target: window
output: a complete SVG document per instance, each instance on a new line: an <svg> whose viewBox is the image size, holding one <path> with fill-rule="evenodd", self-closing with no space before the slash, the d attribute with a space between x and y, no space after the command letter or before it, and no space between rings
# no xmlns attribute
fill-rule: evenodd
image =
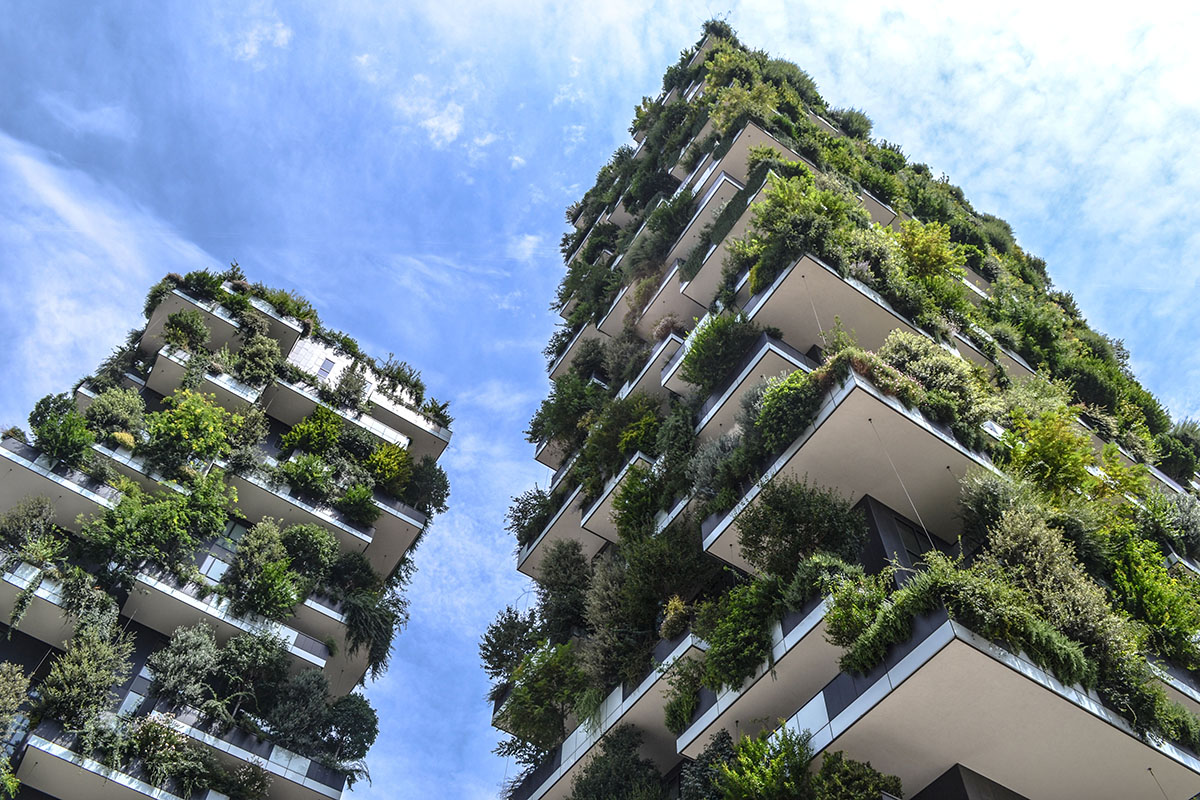
<svg viewBox="0 0 1200 800"><path fill-rule="evenodd" d="M318 377L323 380L329 377L335 365L333 360L326 358L318 371Z"/></svg>
<svg viewBox="0 0 1200 800"><path fill-rule="evenodd" d="M894 520L910 564L914 566L922 562L924 553L931 549L931 543L927 533L919 530L904 520L898 517Z"/></svg>

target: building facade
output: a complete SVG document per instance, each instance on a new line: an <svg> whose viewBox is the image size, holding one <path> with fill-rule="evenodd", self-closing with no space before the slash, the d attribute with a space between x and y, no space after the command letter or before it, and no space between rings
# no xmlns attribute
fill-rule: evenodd
<svg viewBox="0 0 1200 800"><path fill-rule="evenodd" d="M493 724L506 734L496 752L515 759L521 774L505 791L511 800L622 797L1057 798L1191 798L1200 792L1200 530L1195 521L1197 425L1174 422L1131 373L1123 346L1088 327L1068 293L1055 289L1041 260L1021 249L1004 220L975 211L958 188L871 134L863 113L829 107L802 69L744 47L726 24L715 22L665 75L662 95L643 102L630 129L636 144L619 150L567 217L574 229L562 241L567 270L555 302L564 322L546 350L552 389L528 428L536 459L554 474L515 500L507 520L517 540L517 568L537 583L537 603L503 612L481 641L483 665L495 681Z"/></svg>
<svg viewBox="0 0 1200 800"><path fill-rule="evenodd" d="M428 398L418 373L403 361L372 359L352 338L323 326L311 304L297 295L250 283L235 264L229 271L169 275L149 292L144 326L71 392L39 400L26 431L10 429L1 442L0 517L4 554L0 609L6 635L0 650L6 685L2 724L7 733L4 792L30 798L337 798L365 769L365 757L378 732L377 715L356 687L387 669L393 635L405 621L404 587L412 570L410 555L436 513L444 510L449 487L437 460L451 440L446 406Z"/></svg>

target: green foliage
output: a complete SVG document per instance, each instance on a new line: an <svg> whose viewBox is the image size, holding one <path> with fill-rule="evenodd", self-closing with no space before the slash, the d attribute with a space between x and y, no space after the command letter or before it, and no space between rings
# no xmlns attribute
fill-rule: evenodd
<svg viewBox="0 0 1200 800"><path fill-rule="evenodd" d="M538 627L533 610L523 614L508 605L489 626L480 642L479 653L485 673L493 680L508 681L522 661L538 644Z"/></svg>
<svg viewBox="0 0 1200 800"><path fill-rule="evenodd" d="M1195 586L1175 578L1166 570L1164 556L1157 545L1122 532L1115 535L1122 540L1115 550L1113 577L1114 599L1132 616L1147 623L1151 646L1157 652L1190 670L1200 669L1200 598L1195 593Z"/></svg>
<svg viewBox="0 0 1200 800"><path fill-rule="evenodd" d="M552 495L544 490L534 487L513 498L505 517L506 529L515 536L518 548L524 548L535 540L541 533L557 509Z"/></svg>
<svg viewBox="0 0 1200 800"><path fill-rule="evenodd" d="M250 386L262 386L270 382L275 378L282 355L277 341L268 336L259 334L250 337L239 351L237 361L233 373L238 380Z"/></svg>
<svg viewBox="0 0 1200 800"><path fill-rule="evenodd" d="M0 735L7 735L22 705L28 700L29 678L21 665L9 662L0 662Z"/></svg>
<svg viewBox="0 0 1200 800"><path fill-rule="evenodd" d="M572 644L552 644L544 641L538 648L524 657L512 674L513 688L508 701L500 712L501 725L522 740L510 754L515 755L525 764L535 763L566 736L566 718L574 707L577 698L586 688L586 680L578 666ZM503 744L499 750L507 750Z"/></svg>
<svg viewBox="0 0 1200 800"><path fill-rule="evenodd" d="M367 458L365 465L375 481L376 485L392 496L400 496L411 478L413 469L411 457L406 449L384 441L376 447Z"/></svg>
<svg viewBox="0 0 1200 800"><path fill-rule="evenodd" d="M1047 412L1032 421L1019 409L1012 415L1010 428L1004 435L998 455L1000 461L1010 471L1028 477L1043 491L1055 498L1063 498L1070 493L1082 490L1088 492L1096 486L1097 480L1087 469L1095 466L1096 461L1089 437L1075 428L1070 417L1062 411Z"/></svg>
<svg viewBox="0 0 1200 800"><path fill-rule="evenodd" d="M350 594L343 602L343 612L346 617L346 641L349 652L353 654L364 648L368 656L368 673L374 680L386 671L391 655L392 645L396 631L407 622L407 602L399 593L389 590L382 592L361 591Z"/></svg>
<svg viewBox="0 0 1200 800"><path fill-rule="evenodd" d="M352 693L335 700L328 710L329 742L337 743L336 757L344 761L356 761L364 758L378 736L378 716L365 697L358 693Z"/></svg>
<svg viewBox="0 0 1200 800"><path fill-rule="evenodd" d="M281 446L284 451L298 449L307 453L325 456L337 448L343 429L343 421L339 415L325 406L318 405L310 415L294 426L281 438Z"/></svg>
<svg viewBox="0 0 1200 800"><path fill-rule="evenodd" d="M445 472L433 457L426 455L413 466L411 476L400 498L404 502L429 517L446 511L450 492L449 482Z"/></svg>
<svg viewBox="0 0 1200 800"><path fill-rule="evenodd" d="M838 124L844 133L853 138L865 141L869 139L872 128L872 122L862 110L851 108L846 109L836 109L829 111L830 115Z"/></svg>
<svg viewBox="0 0 1200 800"><path fill-rule="evenodd" d="M163 327L163 338L167 345L195 354L204 349L210 338L210 333L200 312L193 309L187 309L175 312L169 315Z"/></svg>
<svg viewBox="0 0 1200 800"><path fill-rule="evenodd" d="M39 685L39 696L34 708L38 717L60 720L68 729L79 730L90 720L112 707L116 700L113 688L128 679L133 643L132 636L119 632L112 624L98 623L80 625L62 653L51 663L49 672Z"/></svg>
<svg viewBox="0 0 1200 800"><path fill-rule="evenodd" d="M576 633L586 628L584 607L591 575L591 568L577 540L558 540L550 544L542 560L540 577L537 588L542 635L555 644L567 641Z"/></svg>
<svg viewBox="0 0 1200 800"><path fill-rule="evenodd" d="M537 443L554 441L563 444L569 451L579 446L587 434L586 421L590 412L597 412L608 399L605 390L597 384L580 376L574 372L569 372L554 381L550 395L544 400L532 419L526 432L528 442Z"/></svg>
<svg viewBox="0 0 1200 800"><path fill-rule="evenodd" d="M336 537L322 526L314 524L291 525L281 532L281 541L296 577L298 587L302 587L299 594L306 596L326 582L332 566L338 555L339 546Z"/></svg>
<svg viewBox="0 0 1200 800"><path fill-rule="evenodd" d="M596 415L573 467L573 475L583 487L584 496L589 501L599 497L606 481L620 470L631 456L638 452L654 457L661 417L660 403L657 398L638 392L621 399L614 399Z"/></svg>
<svg viewBox="0 0 1200 800"><path fill-rule="evenodd" d="M695 760L683 764L680 774L679 789L679 800L723 800L724 796L719 784L722 765L732 762L736 756L732 737L726 729L720 728L710 739L708 743Z"/></svg>
<svg viewBox="0 0 1200 800"><path fill-rule="evenodd" d="M292 488L318 501L323 501L329 498L333 490L333 468L319 455L312 453L305 453L278 465L278 475Z"/></svg>
<svg viewBox="0 0 1200 800"><path fill-rule="evenodd" d="M366 400L367 379L362 365L357 362L343 369L336 384L332 386L324 384L319 387L319 395L322 400L334 407L359 411L364 407Z"/></svg>
<svg viewBox="0 0 1200 800"><path fill-rule="evenodd" d="M673 663L665 674L669 686L665 698L664 710L666 727L678 738L690 725L699 701L699 692L703 684L705 669L703 659L684 658Z"/></svg>
<svg viewBox="0 0 1200 800"><path fill-rule="evenodd" d="M701 396L708 396L728 379L733 370L742 360L753 343L758 340L762 332L760 328L740 314L722 314L708 317L691 335L689 345L680 367L680 374L685 381L697 386Z"/></svg>
<svg viewBox="0 0 1200 800"><path fill-rule="evenodd" d="M756 737L743 736L737 744L733 759L720 765L718 783L726 800L775 800L779 798L813 798L809 768L813 755L808 732L798 734L789 727L783 725L773 737L768 730Z"/></svg>
<svg viewBox="0 0 1200 800"><path fill-rule="evenodd" d="M34 435L34 446L52 460L63 462L69 466L76 467L82 465L94 439L88 428L84 417L77 411L71 398L65 394L48 395L40 399L29 416L29 422Z"/></svg>
<svg viewBox="0 0 1200 800"><path fill-rule="evenodd" d="M807 429L815 417L825 393L819 382L803 370L797 370L782 378L769 378L764 392L756 425L761 434L764 447L770 452L780 452L792 443L800 433Z"/></svg>
<svg viewBox="0 0 1200 800"><path fill-rule="evenodd" d="M716 602L703 608L698 607L693 630L710 645L705 660L704 685L716 691L725 686L738 689L769 658L771 645L770 625L773 617L774 601L770 584L758 580L733 587Z"/></svg>
<svg viewBox="0 0 1200 800"><path fill-rule="evenodd" d="M109 586L129 588L137 571L147 565L168 571L178 580L190 580L194 567L193 557L202 543L223 533L229 509L237 498L234 490L226 486L219 469L207 475L195 478L187 494L164 489L152 495L142 492L133 484L127 484L117 505L86 520L81 529L83 550L96 563L104 566L99 571L102 581Z"/></svg>
<svg viewBox="0 0 1200 800"><path fill-rule="evenodd" d="M813 777L814 796L816 800L880 800L884 791L898 798L903 796L902 783L898 776L885 775L871 767L870 762L860 762L845 758L842 751L825 754L820 768Z"/></svg>
<svg viewBox="0 0 1200 800"><path fill-rule="evenodd" d="M212 690L208 683L208 676L214 671L219 658L219 650L212 627L203 623L198 623L192 626L176 628L165 646L151 654L147 663L153 674L150 691L154 696L164 698L177 705L200 707L209 696Z"/></svg>
<svg viewBox="0 0 1200 800"><path fill-rule="evenodd" d="M777 478L764 486L756 502L742 511L737 523L743 556L756 569L769 575L786 579L794 575L799 564L819 551L831 553L849 562L856 562L867 532L866 523L861 513L855 509L835 491L785 478Z"/></svg>
<svg viewBox="0 0 1200 800"><path fill-rule="evenodd" d="M640 755L642 733L630 724L624 724L611 729L599 742L599 751L587 764L574 779L568 800L611 800L616 797L628 800L662 800L664 794L661 785L661 776L653 762Z"/></svg>
<svg viewBox="0 0 1200 800"><path fill-rule="evenodd" d="M241 418L226 411L216 404L215 396L196 393L186 389L177 391L171 396L163 399L164 410L146 415L146 428L150 439L142 446L148 465L171 477L178 475L191 461L210 462L228 455L232 448L229 435L240 424Z"/></svg>
<svg viewBox="0 0 1200 800"><path fill-rule="evenodd" d="M129 434L138 432L142 429L145 406L141 396L136 390L114 387L102 392L95 397L84 412L88 427L96 435L104 438L118 432Z"/></svg>
<svg viewBox="0 0 1200 800"><path fill-rule="evenodd" d="M300 599L299 590L300 576L291 569L290 560L278 525L272 518L265 518L249 529L239 542L235 558L221 581L231 599L231 605L235 614L251 613L280 622L290 616L292 609Z"/></svg>
<svg viewBox="0 0 1200 800"><path fill-rule="evenodd" d="M352 521L365 525L371 525L378 519L382 512L375 502L372 488L366 484L358 483L348 487L333 504Z"/></svg>

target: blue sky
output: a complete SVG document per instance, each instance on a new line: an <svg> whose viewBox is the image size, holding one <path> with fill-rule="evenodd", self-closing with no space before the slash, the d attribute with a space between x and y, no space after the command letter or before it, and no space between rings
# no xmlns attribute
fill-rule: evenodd
<svg viewBox="0 0 1200 800"><path fill-rule="evenodd" d="M1200 174L1193 152L1200 121L1198 18L1147 3L1085 15L1044 2L984 13L957 3L871 5L791 2L603 4L412 2L376 7L358 3L72 3L47 1L8 5L0 22L0 338L0 423L20 425L37 396L69 387L138 323L144 290L164 273L239 261L251 278L304 291L329 324L350 331L373 353L394 352L421 368L432 395L452 401L456 437L443 462L453 480L452 506L419 550L411 623L398 640L391 673L367 689L383 718L382 734L368 761L375 781L356 790L355 797L491 797L514 767L491 755L487 682L477 665L477 636L505 602L531 603L528 583L517 574L502 516L510 496L547 477L521 433L547 386L540 352L556 321L546 308L562 271L557 250L565 206L584 192L611 151L626 141L632 110L643 95L656 95L661 73L696 37L703 18L724 13L745 41L801 64L833 105L861 107L875 120L875 132L963 186L976 208L1009 219L1024 247L1046 258L1057 284L1072 291L1094 325L1128 342L1138 374L1177 416L1200 414L1199 300Z"/></svg>

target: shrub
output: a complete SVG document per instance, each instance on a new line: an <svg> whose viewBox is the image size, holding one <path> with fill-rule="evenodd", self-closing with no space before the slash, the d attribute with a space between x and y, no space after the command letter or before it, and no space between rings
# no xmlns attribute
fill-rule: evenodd
<svg viewBox="0 0 1200 800"><path fill-rule="evenodd" d="M819 383L802 370L797 370L782 378L769 378L762 400L756 427L768 452L780 452L791 444L815 419L825 392Z"/></svg>
<svg viewBox="0 0 1200 800"><path fill-rule="evenodd" d="M212 627L204 623L197 623L193 626L176 628L166 645L149 656L148 665L153 673L150 692L153 696L165 698L175 705L186 705L199 708L210 694L209 677L217 667L219 652Z"/></svg>
<svg viewBox="0 0 1200 800"><path fill-rule="evenodd" d="M281 541L297 577L307 588L306 594L325 582L332 566L338 555L339 545L335 536L322 526L313 524L287 526L281 533Z"/></svg>
<svg viewBox="0 0 1200 800"><path fill-rule="evenodd" d="M318 455L311 453L305 453L281 464L278 469L278 475L294 489L318 501L327 500L333 490L333 469Z"/></svg>
<svg viewBox="0 0 1200 800"><path fill-rule="evenodd" d="M743 798L747 800L770 800L774 798L812 798L809 768L813 755L808 731L798 734L787 726L782 726L774 736L767 729L755 738L743 736L737 744L733 759L720 765L719 785L726 798Z"/></svg>
<svg viewBox="0 0 1200 800"><path fill-rule="evenodd" d="M377 486L392 496L400 496L412 476L412 462L408 451L392 443L385 442L378 445L367 458L365 466L371 474Z"/></svg>
<svg viewBox="0 0 1200 800"><path fill-rule="evenodd" d="M738 689L768 659L771 644L770 625L774 603L768 585L757 580L734 587L715 604L697 612L694 630L710 645L705 660L704 685L716 691L725 686Z"/></svg>
<svg viewBox="0 0 1200 800"><path fill-rule="evenodd" d="M537 587L542 634L553 643L565 642L578 632L586 629L585 602L591 577L591 569L579 543L573 540L559 540L550 545L542 561L541 574Z"/></svg>
<svg viewBox="0 0 1200 800"><path fill-rule="evenodd" d="M703 660L694 658L683 658L673 663L665 674L669 687L664 702L665 725L676 737L680 736L690 725L699 701L699 692L702 686L705 670Z"/></svg>
<svg viewBox="0 0 1200 800"><path fill-rule="evenodd" d="M488 627L480 642L479 652L484 671L491 679L505 681L509 679L522 660L537 646L539 633L535 615L533 610L523 614L509 605Z"/></svg>
<svg viewBox="0 0 1200 800"><path fill-rule="evenodd" d="M350 551L340 555L334 562L330 569L328 584L336 597L343 599L351 595L362 592L372 593L380 591L384 585L382 579L371 565L369 561L361 552Z"/></svg>
<svg viewBox="0 0 1200 800"><path fill-rule="evenodd" d="M51 459L75 467L83 463L93 441L93 437L86 424L85 418L78 412L69 396L65 394L46 395L37 402L29 417L29 422L34 435L34 443L38 450Z"/></svg>
<svg viewBox="0 0 1200 800"><path fill-rule="evenodd" d="M725 796L719 784L722 766L733 761L735 753L732 737L726 729L721 728L710 738L709 742L694 761L685 761L680 771L679 792L679 800L725 800Z"/></svg>
<svg viewBox="0 0 1200 800"><path fill-rule="evenodd" d="M355 363L343 369L335 386L322 385L319 389L320 398L334 407L355 410L361 410L366 401L367 380L361 365Z"/></svg>
<svg viewBox="0 0 1200 800"><path fill-rule="evenodd" d="M69 729L79 730L89 721L110 708L117 701L113 688L128 679L133 643L132 636L113 630L105 623L82 624L68 643L66 649L51 664L49 672L39 685L39 696L35 708L38 717L59 720Z"/></svg>
<svg viewBox="0 0 1200 800"><path fill-rule="evenodd" d="M84 413L89 429L102 438L117 433L131 434L142 429L145 405L139 393L134 390L114 387L104 391L95 397Z"/></svg>
<svg viewBox="0 0 1200 800"><path fill-rule="evenodd" d="M845 134L853 138L865 141L869 139L872 128L872 120L860 109L849 108L830 110L830 116L834 119Z"/></svg>
<svg viewBox="0 0 1200 800"><path fill-rule="evenodd" d="M867 530L864 517L835 491L785 478L777 478L764 486L757 500L742 512L737 523L743 556L756 570L785 579L792 577L800 563L820 550L831 553L848 562L857 562Z"/></svg>
<svg viewBox="0 0 1200 800"><path fill-rule="evenodd" d="M349 486L333 504L353 521L365 525L372 525L379 517L382 512L380 508L375 504L373 491L370 486L360 483Z"/></svg>
<svg viewBox="0 0 1200 800"><path fill-rule="evenodd" d="M680 373L684 380L697 386L702 396L707 396L722 384L746 355L749 348L761 336L761 329L740 314L723 314L709 317L707 322L692 332L690 344L680 367Z"/></svg>
<svg viewBox="0 0 1200 800"><path fill-rule="evenodd" d="M566 734L565 723L575 704L577 698L586 688L586 681L577 664L572 645L544 643L526 656L513 674L513 689L499 716L504 729L510 731L521 740L506 747L502 744L498 751L502 755L516 755L527 763L536 763L544 753L556 746Z"/></svg>
<svg viewBox="0 0 1200 800"><path fill-rule="evenodd" d="M278 343L268 336L259 334L249 338L238 353L238 358L233 373L238 380L251 386L262 386L272 381L275 377L282 357Z"/></svg>
<svg viewBox="0 0 1200 800"><path fill-rule="evenodd" d="M842 750L825 754L820 768L813 778L814 800L880 800L884 791L899 798L903 796L902 783L899 777L883 774L871 767L870 762L861 762L845 758Z"/></svg>
<svg viewBox="0 0 1200 800"><path fill-rule="evenodd" d="M307 453L324 456L333 451L338 445L343 428L342 418L335 412L325 406L317 405L309 416L294 426L281 438L281 446L284 451L299 449Z"/></svg>
<svg viewBox="0 0 1200 800"><path fill-rule="evenodd" d="M1051 497L1064 498L1070 493L1078 491L1088 492L1096 486L1097 480L1087 469L1095 464L1095 457L1087 435L1076 430L1070 417L1062 411L1044 413L1038 418L1031 420L1018 410L1011 418L1011 426L1002 439L999 460L1011 471L1026 476Z"/></svg>
<svg viewBox="0 0 1200 800"><path fill-rule="evenodd" d="M600 740L598 752L573 780L569 800L610 800L615 797L630 800L659 800L664 796L661 786L661 776L653 762L640 755L642 733L631 725L625 724L613 728Z"/></svg>
<svg viewBox="0 0 1200 800"><path fill-rule="evenodd" d="M167 345L192 353L199 353L208 344L210 333L200 312L191 309L174 312L168 316L163 328L163 338Z"/></svg>
<svg viewBox="0 0 1200 800"><path fill-rule="evenodd" d="M443 469L432 456L427 455L414 465L410 479L404 490L400 499L426 516L431 518L434 514L446 512L450 490L449 481Z"/></svg>
<svg viewBox="0 0 1200 800"><path fill-rule="evenodd" d="M607 394L603 388L571 371L555 380L550 394L543 402L531 420L526 433L528 441L536 444L552 441L561 442L569 451L581 444L587 429L579 424L587 413L599 410L607 400Z"/></svg>
<svg viewBox="0 0 1200 800"><path fill-rule="evenodd" d="M7 735L11 731L11 727L21 707L28 699L29 678L21 665L9 662L0 662L0 731Z"/></svg>

